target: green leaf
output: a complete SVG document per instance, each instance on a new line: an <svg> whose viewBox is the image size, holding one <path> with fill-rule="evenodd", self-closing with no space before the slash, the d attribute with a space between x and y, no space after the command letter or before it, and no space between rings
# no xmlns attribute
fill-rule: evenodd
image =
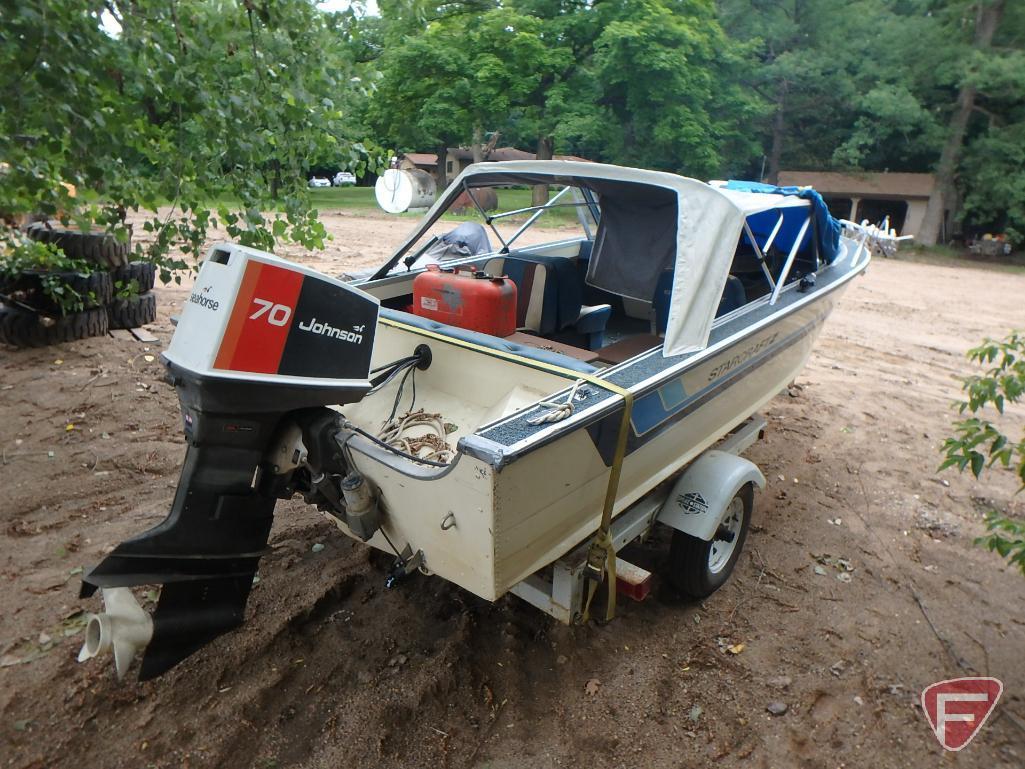
<svg viewBox="0 0 1025 769"><path fill-rule="evenodd" d="M985 464L985 457L980 453L973 450L970 454L971 470L974 476L978 478Z"/></svg>

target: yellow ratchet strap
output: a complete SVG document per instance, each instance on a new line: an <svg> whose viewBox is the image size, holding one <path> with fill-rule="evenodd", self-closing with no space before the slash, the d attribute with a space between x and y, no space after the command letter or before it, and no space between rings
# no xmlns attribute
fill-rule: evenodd
<svg viewBox="0 0 1025 769"><path fill-rule="evenodd" d="M606 614L606 622L614 617L616 605L616 556L611 536L611 522L627 446L634 400L632 392L593 374L585 373L452 337L387 318L380 317L379 323L450 344L526 365L574 380L582 380L621 396L624 401L624 409L620 424L599 527L589 548L585 575L589 581L583 616L585 623L589 618L590 605L604 574L608 583L608 600Z"/></svg>

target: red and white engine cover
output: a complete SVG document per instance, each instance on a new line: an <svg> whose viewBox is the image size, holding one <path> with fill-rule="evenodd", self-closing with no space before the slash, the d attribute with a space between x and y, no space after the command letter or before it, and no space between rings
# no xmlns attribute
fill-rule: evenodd
<svg viewBox="0 0 1025 769"><path fill-rule="evenodd" d="M218 244L211 249L201 267L164 358L201 376L280 383L346 387L367 383L380 305L377 299L351 285L261 251L233 244Z"/></svg>

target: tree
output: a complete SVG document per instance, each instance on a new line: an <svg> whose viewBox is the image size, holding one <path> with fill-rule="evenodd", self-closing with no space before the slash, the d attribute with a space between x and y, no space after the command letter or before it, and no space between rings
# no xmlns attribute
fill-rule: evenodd
<svg viewBox="0 0 1025 769"><path fill-rule="evenodd" d="M1007 125L994 125L982 136L974 141L966 151L962 165L963 211L965 219L976 227L989 232L1003 232L1012 244L1019 246L1025 242L1025 120Z"/></svg>
<svg viewBox="0 0 1025 769"><path fill-rule="evenodd" d="M384 51L378 62L382 81L369 111L369 121L399 145L412 148L426 145L438 148L439 183L444 183L445 154L447 146L471 144L479 156L486 131L504 129L515 117L523 120L525 111L543 109L545 90L558 74L571 66L571 52L565 47L547 45L549 33L540 18L520 13L513 7L495 7L476 14L469 25L464 14L453 13L428 23L426 29L417 34L408 34ZM398 21L399 29L408 29L407 23ZM538 122L536 113L525 119Z"/></svg>
<svg viewBox="0 0 1025 769"><path fill-rule="evenodd" d="M951 113L941 154L935 171L936 181L917 238L923 245L935 245L939 239L948 206L953 197L955 174L959 165L969 121L976 106L977 81L967 72L958 92L956 105ZM984 57L990 48L1004 12L1005 0L980 0L973 4L974 15L973 48L977 56Z"/></svg>
<svg viewBox="0 0 1025 769"><path fill-rule="evenodd" d="M1025 8L1020 3L1007 5L991 49L984 54L976 54L970 64L971 78L975 85L974 113L970 123L957 179L962 203L964 220L972 229L990 232L1004 232L1012 244L1020 246L1025 242L1025 52L1021 49L1025 38Z"/></svg>
<svg viewBox="0 0 1025 769"><path fill-rule="evenodd" d="M704 0L612 0L597 7L606 22L595 44L595 66L602 93L600 102L621 127L618 145L609 153L616 161L651 168L678 171L705 178L727 167L745 167L759 150L750 127L761 116L758 97L740 84L744 61L736 54L716 18L714 3Z"/></svg>
<svg viewBox="0 0 1025 769"><path fill-rule="evenodd" d="M842 3L824 0L719 0L722 24L732 37L748 42L759 65L746 72L746 84L771 104L771 117L764 126L752 125L750 130L759 136L765 151L765 180L776 183L781 166L804 168L841 167L894 167L889 150L921 134L915 118L927 113L915 100L910 83L912 69L905 60L909 39L922 40L918 17L898 14L889 0L858 0ZM915 46L919 57L928 56L929 46Z"/></svg>
<svg viewBox="0 0 1025 769"><path fill-rule="evenodd" d="M750 84L774 104L771 125L762 131L770 182L775 180L780 166L859 170L936 172L938 182L926 223L917 236L926 243L935 242L945 210L956 207L955 186L963 196L965 222L971 226L1006 229L1013 241L1025 228L1017 183L1025 173L1016 145L1022 113L1025 75L1021 49L1025 33L1025 8L997 0L857 0L847 3L813 0L719 0L723 24L732 36L754 43L761 66Z"/></svg>
<svg viewBox="0 0 1025 769"><path fill-rule="evenodd" d="M830 29L835 7L812 0L721 0L719 7L722 24L732 38L747 42L758 65L750 71L747 84L771 106L768 136L763 128L754 128L753 132L762 135L767 151L765 180L776 183L789 139L791 146L808 148L809 137L793 135L806 125L811 106L823 109L831 100L823 98L821 86L834 62L823 55L823 37Z"/></svg>
<svg viewBox="0 0 1025 769"><path fill-rule="evenodd" d="M354 168L377 166L380 152L351 142L341 105L353 89L352 60L333 18L318 11L312 0L171 0L35 2L17 3L0 28L0 155L8 165L0 181L0 209L12 214L65 212L82 227L97 222L123 238L128 210L152 211L143 228L152 235L144 253L162 263L164 280L186 263L166 258L173 244L187 254L198 254L209 227L219 219L239 242L271 249L282 238L321 248L326 234L304 188L309 158L334 150ZM121 32L111 35L101 26L101 12L118 23ZM62 181L74 185L80 193L72 199ZM6 230L9 248L16 247L14 233ZM212 212L210 201L225 201Z"/></svg>
<svg viewBox="0 0 1025 769"><path fill-rule="evenodd" d="M364 115L366 121L379 135L403 150L435 149L437 153L436 181L440 188L447 184L447 147L468 144L475 132L480 135L489 111L488 96L475 87L476 74L471 63L470 38L481 16L497 6L496 0L465 0L439 5L419 0L381 0L381 18L371 21L382 43L378 56L372 61L378 72L373 98L367 103Z"/></svg>
<svg viewBox="0 0 1025 769"><path fill-rule="evenodd" d="M421 34L409 36L386 48L377 62L381 75L377 90L368 106L366 120L379 134L387 137L396 147L408 150L435 147L437 154L437 182L440 188L446 185L447 147L468 139L474 122L470 101L472 94L468 59L463 50L458 46L455 31L436 21L433 26Z"/></svg>

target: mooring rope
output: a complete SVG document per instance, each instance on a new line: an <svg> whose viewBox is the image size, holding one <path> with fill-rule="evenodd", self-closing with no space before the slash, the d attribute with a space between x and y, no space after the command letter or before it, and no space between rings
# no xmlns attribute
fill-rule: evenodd
<svg viewBox="0 0 1025 769"><path fill-rule="evenodd" d="M446 440L447 433L443 416L437 413L427 413L423 408L393 418L384 423L377 437L389 445L423 459L451 462L455 453ZM417 436L406 435L407 431L414 428L427 428L429 432ZM424 449L428 449L428 453L420 454Z"/></svg>
<svg viewBox="0 0 1025 769"><path fill-rule="evenodd" d="M541 401L538 405L552 410L534 417L527 419L527 423L534 426L546 423L553 423L561 421L567 418L573 414L575 410L574 402L576 394L580 386L585 383L583 379L577 379L564 402L552 401Z"/></svg>

